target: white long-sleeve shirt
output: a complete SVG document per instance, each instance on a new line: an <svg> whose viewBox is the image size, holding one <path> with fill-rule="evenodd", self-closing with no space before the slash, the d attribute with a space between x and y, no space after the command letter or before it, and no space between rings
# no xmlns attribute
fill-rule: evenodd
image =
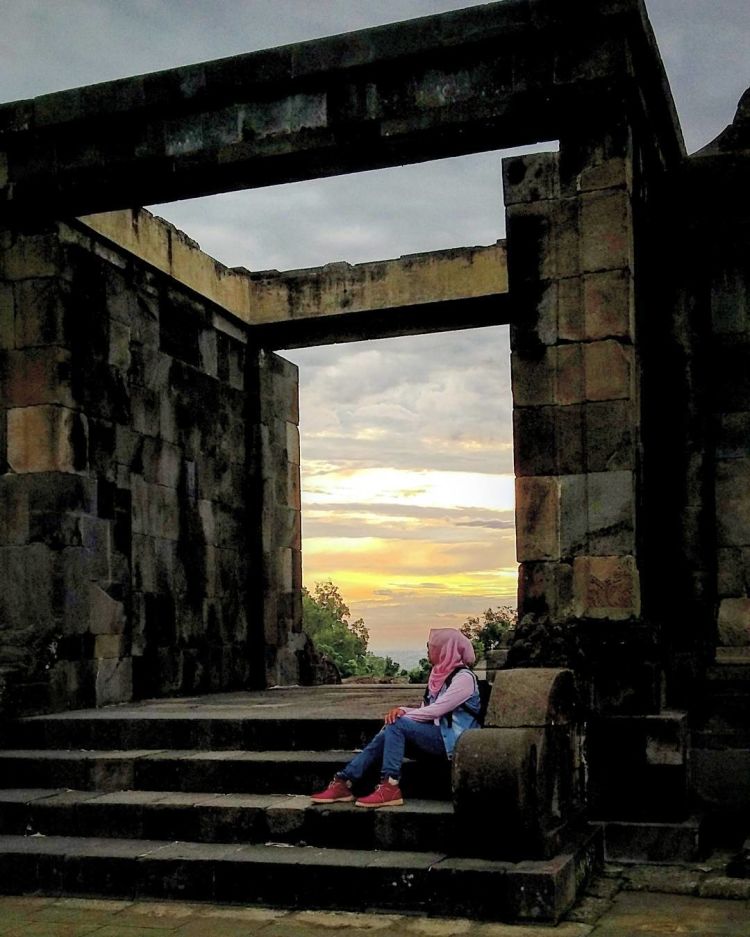
<svg viewBox="0 0 750 937"><path fill-rule="evenodd" d="M403 718L408 718L418 722L433 722L437 725L441 717L455 710L469 699L475 693L475 681L472 673L467 670L463 670L456 674L445 693L432 703L416 708L401 707Z"/></svg>

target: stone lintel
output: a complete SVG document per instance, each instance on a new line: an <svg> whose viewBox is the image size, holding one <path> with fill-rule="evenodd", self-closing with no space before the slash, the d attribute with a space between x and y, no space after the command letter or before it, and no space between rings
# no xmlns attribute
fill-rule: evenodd
<svg viewBox="0 0 750 937"><path fill-rule="evenodd" d="M640 0L585 4L587 29L581 30L579 5L508 0L367 30L42 96L5 105L0 116L0 203L6 216L34 213L69 216L427 160L560 138L562 129L591 100L613 99L613 87L624 89L635 79L641 93L628 96L647 112L660 146L671 163L682 156L682 144L658 53Z"/></svg>
<svg viewBox="0 0 750 937"><path fill-rule="evenodd" d="M241 268L228 268L200 250L199 245L169 223L142 209L91 215L78 220L88 234L103 237L169 275L253 327L253 341L267 348L284 348L504 324L509 321L508 285L505 241L487 246L461 247L354 265L342 261L301 270L250 272Z"/></svg>

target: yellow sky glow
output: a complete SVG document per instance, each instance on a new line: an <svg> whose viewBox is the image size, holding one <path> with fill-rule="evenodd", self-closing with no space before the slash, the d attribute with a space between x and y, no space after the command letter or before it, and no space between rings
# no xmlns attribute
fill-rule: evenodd
<svg viewBox="0 0 750 937"><path fill-rule="evenodd" d="M514 477L509 474L493 474L441 471L415 471L392 468L371 468L330 471L328 466L311 464L306 467L303 482L303 502L313 502L317 504L352 502L357 503L367 502L372 505L391 503L427 507L450 508L462 507L481 508L496 511L506 511L514 509Z"/></svg>

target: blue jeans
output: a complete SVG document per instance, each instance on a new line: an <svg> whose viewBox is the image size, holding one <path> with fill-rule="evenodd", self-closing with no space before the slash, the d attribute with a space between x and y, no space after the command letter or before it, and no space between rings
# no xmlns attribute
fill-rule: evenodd
<svg viewBox="0 0 750 937"><path fill-rule="evenodd" d="M407 750L410 755L421 754L446 758L446 752L440 728L432 723L417 722L402 716L391 724L385 726L369 743L364 749L353 758L337 776L354 782L358 781L379 765L381 779L387 778L400 779L402 761Z"/></svg>

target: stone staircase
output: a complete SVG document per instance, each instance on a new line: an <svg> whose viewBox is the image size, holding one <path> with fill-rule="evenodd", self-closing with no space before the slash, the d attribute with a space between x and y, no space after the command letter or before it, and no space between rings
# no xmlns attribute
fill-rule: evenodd
<svg viewBox="0 0 750 937"><path fill-rule="evenodd" d="M258 903L290 907L394 910L506 920L556 921L569 908L600 856L600 834L587 828L574 835L567 850L549 861L500 862L485 858L485 831L476 829L476 850L466 850L466 835L459 836L450 795L450 778L442 765L408 762L404 770L405 806L369 811L351 805L311 806L308 792L322 786L382 724L382 712L404 699L404 687L284 689L189 700L156 701L138 705L27 718L4 727L0 765L0 889L8 893L34 892Z"/></svg>

